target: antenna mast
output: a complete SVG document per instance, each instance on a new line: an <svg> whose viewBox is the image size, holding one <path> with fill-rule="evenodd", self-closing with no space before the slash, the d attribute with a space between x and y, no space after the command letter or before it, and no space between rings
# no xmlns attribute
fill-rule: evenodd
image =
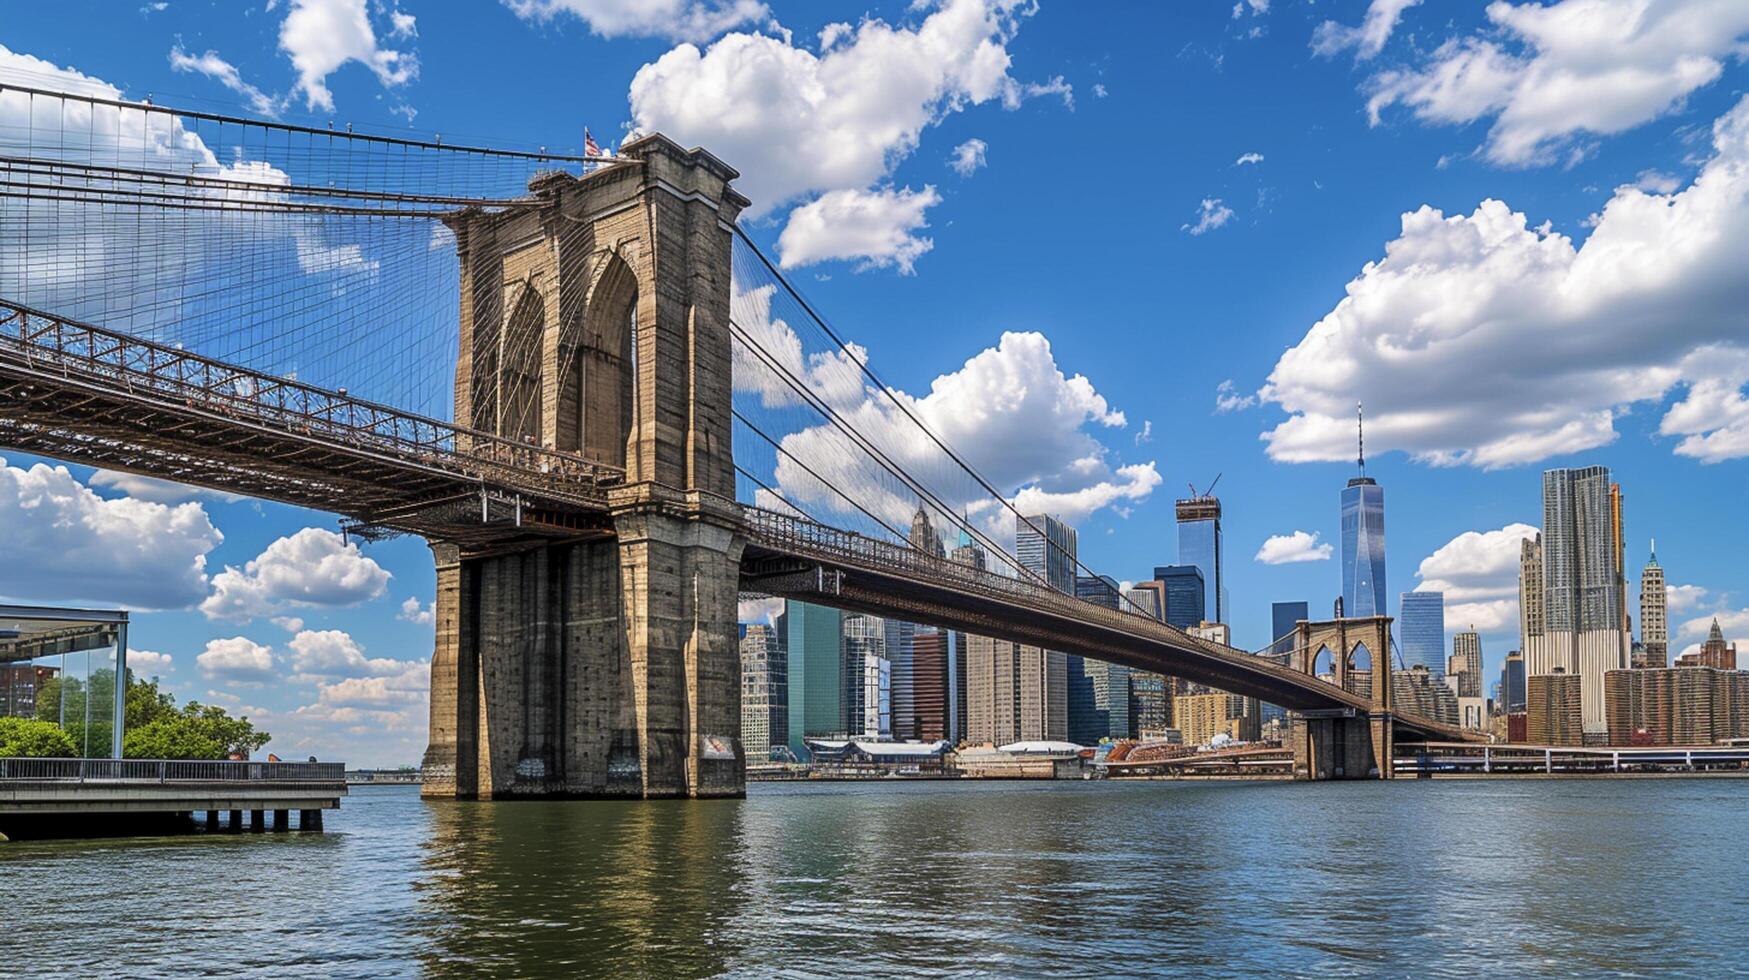
<svg viewBox="0 0 1749 980"><path fill-rule="evenodd" d="M1364 447L1364 417L1363 404L1357 401L1357 423L1358 455L1357 459L1360 475L1365 476Z"/></svg>

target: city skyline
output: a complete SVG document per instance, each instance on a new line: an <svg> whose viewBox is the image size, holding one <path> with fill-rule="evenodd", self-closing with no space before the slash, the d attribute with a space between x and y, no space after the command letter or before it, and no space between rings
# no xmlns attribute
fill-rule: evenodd
<svg viewBox="0 0 1749 980"><path fill-rule="evenodd" d="M1625 609L1638 611L1637 575L1653 535L1668 576L1669 659L1700 643L1716 613L1731 640L1749 636L1749 604L1738 568L1701 514L1732 521L1744 481L1732 425L1703 411L1742 397L1729 357L1708 374L1684 359L1742 337L1742 324L1642 284L1595 307L1667 309L1659 325L1723 324L1723 337L1686 327L1650 354L1604 314L1547 310L1544 319L1593 340L1566 364L1492 334L1461 298L1466 284L1540 247L1557 254L1543 273L1598 288L1590 240L1640 245L1633 209L1676 201L1740 235L1740 212L1698 191L1697 178L1731 179L1744 66L1722 57L1715 81L1681 86L1673 101L1606 133L1558 127L1508 141L1491 111L1468 130L1444 125L1430 102L1404 88L1369 117L1362 90L1389 67L1420 79L1445 62L1409 37L1466 42L1497 28L1485 12L1405 8L1371 54L1312 44L1362 24L1366 5L1143 11L1148 33L1173 39L1174 57L1154 58L1065 4L994 15L981 35L1010 60L976 92L949 78L846 173L786 169L779 138L756 139L681 111L670 87L696 81L681 42L654 29L603 30L568 12L542 23L492 5L463 20L438 9L407 11L407 27L376 10L370 51L402 60L299 59L279 40L288 12L147 7L126 16L76 4L63 10L18 9L0 32L0 66L39 86L98 77L126 97L397 133L475 135L562 146L580 142L583 124L612 145L622 124L669 130L741 167L762 210L747 223L900 390L943 393L932 406L1003 492L1079 527L1085 564L1122 582L1142 581L1179 554L1171 487L1222 476L1225 593L1235 644L1255 650L1270 641L1272 602L1303 599L1321 617L1341 590L1337 494L1354 474L1352 405L1367 403L1370 476L1389 489L1388 596L1426 588L1448 594L1447 630L1476 625L1490 677L1517 642L1517 542L1541 525L1536 489L1543 468L1606 465L1626 491ZM0 516L30 570L0 582L7 598L126 606L138 611L134 665L179 693L245 711L277 735L272 750L385 764L416 761L423 736L434 578L422 543L343 540L332 515L181 489L5 452ZM1036 149L1041 129L1062 145L1111 146L1160 162L1163 194L1142 204L1115 188L1062 187L1064 215L1104 214L1108 249L1067 249L1039 267L1014 203L1050 179ZM1350 293L1411 320L1419 308L1391 286L1405 256L1428 255L1439 229L1482 235L1496 252L1456 253L1429 271L1478 354L1434 372L1425 357L1386 372L1363 353L1389 347L1420 351ZM702 29L693 52L727 63L731 30L804 66L856 50L858 27L830 33L825 13L780 3L771 11L793 37L748 21ZM902 220L883 254L855 254L808 220L845 197ZM466 71L460 44L558 74L560 84L518 93ZM940 8L888 3L858 9L913 37ZM1169 338L1176 383L1111 333ZM756 104L757 123L799 144L812 116ZM1600 397L1596 363L1629 364L1641 380ZM1043 394L980 413L1006 378ZM1668 279L1710 297L1707 269L1678 264ZM1510 30L1505 43L1524 58L1560 58ZM1332 371L1315 366L1313 332L1331 339ZM1507 278L1501 296L1539 296L1542 285ZM38 533L49 511L76 535ZM68 557L110 557L102 577ZM1212 99L1206 114L1163 92ZM834 137L874 131L859 117Z"/></svg>

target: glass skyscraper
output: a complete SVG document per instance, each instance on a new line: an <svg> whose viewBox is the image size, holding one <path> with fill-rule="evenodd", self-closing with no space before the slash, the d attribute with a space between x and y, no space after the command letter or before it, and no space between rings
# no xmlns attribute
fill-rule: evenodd
<svg viewBox="0 0 1749 980"><path fill-rule="evenodd" d="M1341 495L1341 557L1343 614L1347 617L1387 616L1384 511L1384 490L1370 477L1358 476L1349 480Z"/></svg>
<svg viewBox="0 0 1749 980"><path fill-rule="evenodd" d="M1223 567L1222 507L1218 498L1205 495L1176 501L1179 565L1195 565L1202 573L1205 606L1198 620L1225 623L1228 615Z"/></svg>
<svg viewBox="0 0 1749 980"><path fill-rule="evenodd" d="M1171 565L1155 567L1154 580L1160 582L1164 587L1166 606L1164 617L1167 623L1181 629L1189 629L1200 625L1206 608L1206 581L1200 568L1193 565Z"/></svg>
<svg viewBox="0 0 1749 980"><path fill-rule="evenodd" d="M1444 637L1444 592L1434 591L1401 592L1400 598L1401 652L1404 667L1425 666L1431 677L1437 680L1445 674Z"/></svg>
<svg viewBox="0 0 1749 980"><path fill-rule="evenodd" d="M810 758L804 739L832 736L846 731L849 723L843 652L843 615L838 609L790 600L786 604L784 618L788 676L788 744L799 759Z"/></svg>
<svg viewBox="0 0 1749 980"><path fill-rule="evenodd" d="M1309 619L1309 604L1303 600L1296 602L1272 602L1272 632L1271 653L1289 653L1293 648L1297 621Z"/></svg>

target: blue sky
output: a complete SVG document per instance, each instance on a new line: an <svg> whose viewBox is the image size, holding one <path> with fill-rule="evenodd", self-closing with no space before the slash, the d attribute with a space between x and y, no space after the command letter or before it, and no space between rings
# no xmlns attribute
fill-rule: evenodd
<svg viewBox="0 0 1749 980"><path fill-rule="evenodd" d="M961 436L997 452L1007 439L1043 439L1061 464L1014 475L1010 489L1049 493L1078 524L1084 562L1127 581L1176 556L1172 498L1221 474L1235 643L1266 644L1270 601L1302 598L1324 610L1339 590L1338 565L1317 546L1336 543L1339 489L1353 470L1351 405L1368 403L1368 471L1386 487L1390 595L1432 579L1450 586L1449 631L1477 621L1490 676L1516 640L1516 540L1539 521L1543 467L1608 464L1626 490L1631 582L1653 537L1675 593L1676 650L1699 638L1681 624L1721 612L1730 635L1749 637L1741 558L1749 433L1749 275L1748 108L1742 108L1749 16L1735 4L1570 0L1545 5L1352 2L1019 3L995 0L870 4L569 0L463 3L300 0L243 4L171 2L14 7L0 24L0 74L39 83L59 69L101 79L135 99L482 142L576 148L585 124L606 143L642 127L706 146L742 169L756 208L744 224L891 384L921 396L943 375L979 385L1032 382L1059 407L1051 427L1018 412ZM246 707L278 736L271 750L376 763L416 762L423 745L423 695L416 669L431 650L427 607L434 582L426 549L405 539L350 552L331 537L331 515L31 469L38 461L10 452L0 484L0 529L22 556L0 568L0 596L178 607L140 614L133 644L167 656L160 673L177 693ZM128 541L159 541L94 577L77 567ZM1003 344L1008 331L1049 342Z"/></svg>

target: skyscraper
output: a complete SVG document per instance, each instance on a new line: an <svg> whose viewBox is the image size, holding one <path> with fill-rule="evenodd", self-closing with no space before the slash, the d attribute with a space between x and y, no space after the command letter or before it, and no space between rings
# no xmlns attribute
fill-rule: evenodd
<svg viewBox="0 0 1749 980"><path fill-rule="evenodd" d="M1531 638L1541 638L1547 631L1544 583L1542 534L1538 532L1534 537L1521 540L1519 583L1519 594L1521 623L1520 652L1528 655L1532 648Z"/></svg>
<svg viewBox="0 0 1749 980"><path fill-rule="evenodd" d="M1228 615L1223 564L1222 508L1219 498L1207 494L1178 500L1176 504L1179 566L1195 566L1201 573L1204 586L1204 608L1197 613L1195 621L1226 622ZM1169 616L1175 615L1169 608Z"/></svg>
<svg viewBox="0 0 1749 980"><path fill-rule="evenodd" d="M1343 614L1348 617L1387 616L1386 597L1384 498L1382 487L1373 479L1365 475L1363 429L1357 459L1359 474L1348 481L1341 495L1341 559Z"/></svg>
<svg viewBox="0 0 1749 980"><path fill-rule="evenodd" d="M1444 645L1444 594L1438 591L1413 591L1400 594L1401 653L1404 667L1425 666L1432 680L1436 682L1443 677L1445 664Z"/></svg>
<svg viewBox="0 0 1749 980"><path fill-rule="evenodd" d="M739 648L742 668L741 738L748 763L769 761L772 747L788 743L787 665L781 626L765 624L743 624Z"/></svg>
<svg viewBox="0 0 1749 980"><path fill-rule="evenodd" d="M902 740L916 739L913 644L917 629L916 624L894 619L884 619L884 655L890 666L890 702L893 737Z"/></svg>
<svg viewBox="0 0 1749 980"><path fill-rule="evenodd" d="M1171 565L1155 567L1154 580L1162 584L1166 598L1165 621L1170 625L1187 630L1197 626L1204 621L1201 611L1205 608L1206 580L1201 569L1193 565Z"/></svg>
<svg viewBox="0 0 1749 980"><path fill-rule="evenodd" d="M1038 698L1037 713L1045 729L1056 734L1025 736L1041 738L1064 739L1068 736L1069 700L1069 678L1083 676L1082 658L1059 651L1039 651L1040 663L1034 664L1034 647L1018 648L1022 718L1031 716L1030 701ZM1053 589L1072 595L1076 594L1077 562L1077 533L1073 527L1049 515L1017 517L1016 538L1016 556L1021 566L1040 578Z"/></svg>
<svg viewBox="0 0 1749 980"><path fill-rule="evenodd" d="M1643 651L1638 662L1631 664L1636 668L1660 668L1668 665L1668 649L1667 588L1664 572L1657 560L1654 540L1650 546L1648 560L1642 571L1640 587L1640 628Z"/></svg>
<svg viewBox="0 0 1749 980"><path fill-rule="evenodd" d="M1156 733L1170 726L1173 682L1161 674L1155 672L1132 670L1130 674L1130 737L1141 737L1143 732ZM1158 581L1139 582L1124 594L1131 610L1164 622L1166 603L1166 585Z"/></svg>
<svg viewBox="0 0 1749 980"><path fill-rule="evenodd" d="M785 626L788 673L788 741L791 749L800 759L810 757L804 739L828 737L846 732L849 725L843 650L843 615L838 609L792 600L785 603Z"/></svg>
<svg viewBox="0 0 1749 980"><path fill-rule="evenodd" d="M1076 593L1077 563L1077 534L1074 528L1051 516L1036 515L1017 519L1016 556L1021 566L1038 576L1052 588L1071 595Z"/></svg>
<svg viewBox="0 0 1749 980"><path fill-rule="evenodd" d="M1088 658L1081 659L1079 676L1071 663L1069 679L1069 740L1084 745L1093 745L1104 739L1127 738L1130 732L1130 670L1126 667ZM1121 605L1118 583L1107 576L1078 576L1076 586L1077 597L1116 611Z"/></svg>
<svg viewBox="0 0 1749 980"><path fill-rule="evenodd" d="M1303 600L1293 602L1274 602L1271 607L1272 635L1271 652L1279 654L1292 651L1298 621L1309 619L1309 604Z"/></svg>
<svg viewBox="0 0 1749 980"><path fill-rule="evenodd" d="M1557 669L1576 678L1580 690L1584 733L1600 741L1607 738L1603 683L1606 671L1628 667L1630 640L1625 627L1624 584L1618 560L1617 528L1621 525L1619 488L1613 488L1608 467L1595 466L1573 469L1554 469L1543 472L1542 591L1543 634L1527 634L1525 654L1529 677L1550 675Z"/></svg>
<svg viewBox="0 0 1749 980"><path fill-rule="evenodd" d="M919 628L913 639L912 655L913 677L913 712L915 732L907 737L928 742L949 738L948 703L949 676L948 665L948 632L927 628Z"/></svg>
<svg viewBox="0 0 1749 980"><path fill-rule="evenodd" d="M968 738L968 710L967 706L968 688L968 634L954 630L948 634L948 740L957 744ZM975 541L969 532L962 527L956 546L949 554L950 560L981 570L987 570L986 553Z"/></svg>
<svg viewBox="0 0 1749 980"><path fill-rule="evenodd" d="M844 733L850 736L875 739L892 737L890 688L891 665L886 656L886 623L882 618L866 614L854 613L843 616L843 643L846 713Z"/></svg>
<svg viewBox="0 0 1749 980"><path fill-rule="evenodd" d="M1482 696L1482 654L1479 634L1473 630L1455 633L1453 640L1453 652L1449 662L1447 675L1458 698L1478 698Z"/></svg>

